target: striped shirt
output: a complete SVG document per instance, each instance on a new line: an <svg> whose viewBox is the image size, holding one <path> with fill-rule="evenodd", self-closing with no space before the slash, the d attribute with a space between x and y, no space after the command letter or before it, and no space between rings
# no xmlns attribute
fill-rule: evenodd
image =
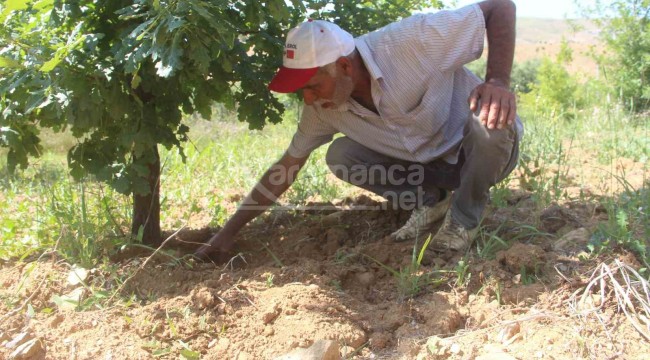
<svg viewBox="0 0 650 360"><path fill-rule="evenodd" d="M305 106L296 132L287 151L290 156L300 158L308 156L314 149L332 140L334 134L340 132L357 142L382 154L406 161L425 163L441 158L449 163L456 163L465 124L470 114L468 99L470 92L483 81L462 66L482 56L485 31L484 16L479 6L475 4L452 11L442 11L431 14L417 14L355 39L356 47L367 68L371 78L371 94L379 115L369 110L351 98L347 103L336 109L323 109L318 106ZM523 133L523 125L517 116L516 129L519 136Z"/></svg>

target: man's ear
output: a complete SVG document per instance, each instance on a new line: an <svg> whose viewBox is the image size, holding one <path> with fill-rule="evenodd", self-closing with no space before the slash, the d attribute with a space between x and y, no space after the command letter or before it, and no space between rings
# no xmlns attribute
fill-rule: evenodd
<svg viewBox="0 0 650 360"><path fill-rule="evenodd" d="M353 69L352 62L348 57L343 56L336 60L336 62L338 70L347 76L352 76Z"/></svg>

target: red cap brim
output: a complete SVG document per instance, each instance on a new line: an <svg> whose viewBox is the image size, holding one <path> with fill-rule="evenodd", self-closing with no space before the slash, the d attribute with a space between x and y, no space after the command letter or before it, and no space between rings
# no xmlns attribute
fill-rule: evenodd
<svg viewBox="0 0 650 360"><path fill-rule="evenodd" d="M268 86L268 88L272 91L280 93L293 93L301 88L315 75L319 67L306 69L295 69L282 66L272 80Z"/></svg>

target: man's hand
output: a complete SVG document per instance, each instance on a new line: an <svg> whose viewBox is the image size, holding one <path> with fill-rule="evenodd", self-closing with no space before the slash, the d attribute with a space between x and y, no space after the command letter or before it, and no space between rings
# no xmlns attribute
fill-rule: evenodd
<svg viewBox="0 0 650 360"><path fill-rule="evenodd" d="M206 243L199 248L193 255L201 261L209 261L211 260L220 263L228 256L234 245L234 237L222 230L216 234Z"/></svg>
<svg viewBox="0 0 650 360"><path fill-rule="evenodd" d="M219 263L227 261L227 257L234 246L235 236L244 225L261 214L273 204L275 200L279 197L288 189L295 179L298 172L304 165L308 157L296 158L286 154L262 176L262 178L249 195L245 198L240 206L233 216L225 224L221 231L215 235L204 245L199 248L194 254L195 257L203 261L211 260Z"/></svg>
<svg viewBox="0 0 650 360"><path fill-rule="evenodd" d="M511 126L514 122L516 114L516 97L509 89L507 85L497 80L490 80L478 86L472 91L468 100L471 111L476 112L479 106L479 99L481 104L479 118L482 123L489 129L502 129L507 126Z"/></svg>

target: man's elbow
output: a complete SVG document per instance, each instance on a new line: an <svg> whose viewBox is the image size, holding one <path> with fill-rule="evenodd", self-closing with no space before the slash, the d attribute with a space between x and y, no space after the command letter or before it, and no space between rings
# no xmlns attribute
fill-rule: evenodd
<svg viewBox="0 0 650 360"><path fill-rule="evenodd" d="M487 0L478 4L481 8L481 9L487 18L493 11L498 11L500 12L505 11L509 13L516 14L517 12L517 5L511 0Z"/></svg>

